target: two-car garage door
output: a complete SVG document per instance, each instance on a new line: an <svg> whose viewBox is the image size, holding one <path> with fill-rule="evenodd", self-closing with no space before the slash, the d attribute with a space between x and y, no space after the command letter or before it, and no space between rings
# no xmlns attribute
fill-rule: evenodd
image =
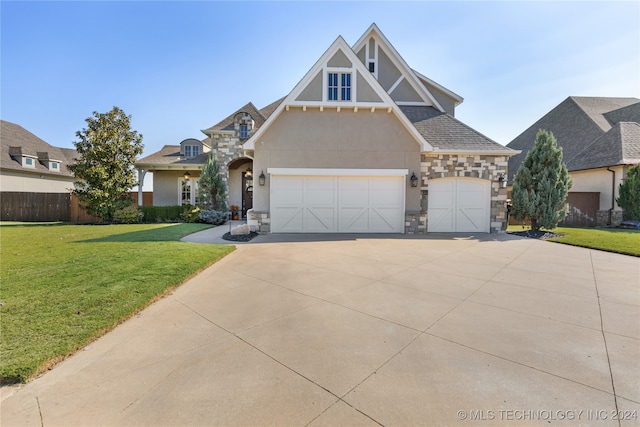
<svg viewBox="0 0 640 427"><path fill-rule="evenodd" d="M400 176L374 176L342 175L325 176L319 175L296 175L272 173L270 198L271 212L271 228L273 233L400 233L404 232L405 192L405 170Z"/></svg>
<svg viewBox="0 0 640 427"><path fill-rule="evenodd" d="M429 181L428 192L428 232L490 232L490 180L467 178L443 178Z"/></svg>

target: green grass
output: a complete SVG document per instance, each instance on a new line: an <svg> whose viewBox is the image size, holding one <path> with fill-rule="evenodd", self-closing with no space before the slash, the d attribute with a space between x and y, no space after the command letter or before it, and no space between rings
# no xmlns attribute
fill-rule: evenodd
<svg viewBox="0 0 640 427"><path fill-rule="evenodd" d="M1 223L0 228L0 309L0 382L5 383L25 382L76 351L111 329L204 268L233 250L233 246L219 245L202 245L180 242L181 237L209 227L201 224L92 225L54 225Z"/></svg>
<svg viewBox="0 0 640 427"><path fill-rule="evenodd" d="M597 228L581 228L559 227L551 231L563 236L549 239L547 240L551 241L571 245L601 250L611 252L636 256L640 256L640 230L633 230ZM531 227L513 226L509 226L509 231L520 231L529 229Z"/></svg>

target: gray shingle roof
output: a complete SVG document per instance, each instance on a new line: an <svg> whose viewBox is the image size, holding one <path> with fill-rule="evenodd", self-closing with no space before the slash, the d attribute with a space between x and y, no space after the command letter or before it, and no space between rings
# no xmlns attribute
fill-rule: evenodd
<svg viewBox="0 0 640 427"><path fill-rule="evenodd" d="M602 136L586 147L586 148L567 163L568 170L581 170L613 166L623 164L631 164L640 163L640 124L633 122L622 122L617 124Z"/></svg>
<svg viewBox="0 0 640 427"><path fill-rule="evenodd" d="M578 154L589 155L585 149L611 129L617 122L618 117L630 122L640 122L640 100L636 98L580 97L569 97L546 114L507 145L507 147L523 151L518 155L509 158L509 178L510 182L534 143L537 132L542 129L552 132L557 140L558 144L563 150L563 158L570 172L579 165L587 164L586 160L571 162Z"/></svg>
<svg viewBox="0 0 640 427"><path fill-rule="evenodd" d="M249 103L237 110L233 113L212 127L208 128L203 131L207 134L211 133L213 131L230 131L234 130L234 117L239 113L248 113L253 119L255 123L255 129L259 128L267 120L256 107L250 102Z"/></svg>
<svg viewBox="0 0 640 427"><path fill-rule="evenodd" d="M451 150L456 151L460 150L481 152L493 152L497 151L506 152L512 151L471 128L450 115L451 114L441 112L432 107L420 106L400 106L401 110L425 139L430 144L436 149L440 151L444 151Z"/></svg>
<svg viewBox="0 0 640 427"><path fill-rule="evenodd" d="M202 153L197 156L189 158L180 157L180 145L165 145L161 150L141 159L136 162L136 166L147 165L203 165L207 160L209 153Z"/></svg>
<svg viewBox="0 0 640 427"><path fill-rule="evenodd" d="M0 135L0 143L1 151L0 166L2 169L19 171L24 172L35 172L41 174L72 177L75 176L66 167L73 163L78 154L75 149L62 148L51 145L19 125L9 122L1 120ZM26 168L21 165L21 155L26 155L36 157L43 160L46 159L55 160L60 162L60 172L53 172L49 170L48 166L38 161L34 162L35 168ZM12 157L11 153L15 153Z"/></svg>

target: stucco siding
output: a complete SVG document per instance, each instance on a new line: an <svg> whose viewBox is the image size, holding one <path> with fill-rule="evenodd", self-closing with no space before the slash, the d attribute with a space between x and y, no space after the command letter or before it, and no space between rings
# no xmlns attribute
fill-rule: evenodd
<svg viewBox="0 0 640 427"><path fill-rule="evenodd" d="M613 173L604 168L581 171L574 171L569 173L573 181L573 185L570 192L600 192L600 197L599 210L609 210L612 205L612 191ZM615 190L615 198L619 197L619 186L623 181L623 165L610 168L615 172L615 180L614 184ZM621 210L619 206L614 202L614 210Z"/></svg>
<svg viewBox="0 0 640 427"><path fill-rule="evenodd" d="M328 68L329 67L343 67L348 68L352 67L352 63L342 51L337 51L334 55L327 63Z"/></svg>
<svg viewBox="0 0 640 427"><path fill-rule="evenodd" d="M382 99L378 96L370 85L358 71L357 76L357 81L356 100L359 102L382 102Z"/></svg>
<svg viewBox="0 0 640 427"><path fill-rule="evenodd" d="M418 102L423 101L421 97L411 85L407 79L403 79L393 91L390 95L397 102Z"/></svg>
<svg viewBox="0 0 640 427"><path fill-rule="evenodd" d="M300 94L296 99L298 101L322 101L322 93L323 89L322 82L323 73L319 72L313 79L309 84Z"/></svg>
<svg viewBox="0 0 640 427"><path fill-rule="evenodd" d="M282 114L272 125L255 146L254 173L267 172L267 168L324 168L365 169L408 169L409 173L420 170L420 146L393 114L382 111L372 113L368 110L355 113L351 110L347 111L308 111L304 112L300 109L293 109ZM268 176L264 187L254 186L254 210L259 211L269 211L269 202L270 180ZM406 210L420 210L420 189L407 187Z"/></svg>
<svg viewBox="0 0 640 427"><path fill-rule="evenodd" d="M179 204L179 179L184 176L184 171L154 171L153 180L153 204L156 206L170 206ZM196 181L200 178L197 176L191 170L191 180Z"/></svg>
<svg viewBox="0 0 640 427"><path fill-rule="evenodd" d="M387 91L393 86L400 77L402 75L399 69L395 66L391 60L386 54L383 49L379 48L378 51L378 62L379 66L378 73L378 80L384 89Z"/></svg>
<svg viewBox="0 0 640 427"><path fill-rule="evenodd" d="M38 174L30 175L13 173L8 171L3 171L0 177L0 191L5 192L28 192L51 193L70 193L74 187L73 180L68 177L42 176Z"/></svg>

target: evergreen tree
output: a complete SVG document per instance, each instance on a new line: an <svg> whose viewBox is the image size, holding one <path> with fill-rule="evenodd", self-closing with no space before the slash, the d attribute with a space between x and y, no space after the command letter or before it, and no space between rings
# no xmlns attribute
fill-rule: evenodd
<svg viewBox="0 0 640 427"><path fill-rule="evenodd" d="M199 184L199 193L202 205L210 209L213 209L217 211L226 211L226 185L219 173L220 168L213 151L210 153L206 163L203 168L201 176L198 182Z"/></svg>
<svg viewBox="0 0 640 427"><path fill-rule="evenodd" d="M619 196L616 200L617 204L624 210L624 217L628 220L636 220L640 221L640 164L629 169L625 181L619 185Z"/></svg>
<svg viewBox="0 0 640 427"><path fill-rule="evenodd" d="M73 192L83 204L88 213L100 217L104 221L109 222L113 221L115 212L131 205L132 201L129 195L132 187L137 184L134 166L137 156L143 152L142 135L130 128L131 116L127 116L122 110L114 106L111 111L104 113L94 112L92 117L86 118L87 128L75 133L79 141L73 142L80 157L68 167L76 176L75 188Z"/></svg>
<svg viewBox="0 0 640 427"><path fill-rule="evenodd" d="M543 227L547 229L554 229L561 220L565 218L568 212L568 206L565 202L568 192L572 185L566 166L563 162L562 149L557 146L557 142L553 134L541 129L537 134L535 142L515 176L512 191L512 206L511 214L519 221L530 218L532 230L536 231Z"/></svg>

